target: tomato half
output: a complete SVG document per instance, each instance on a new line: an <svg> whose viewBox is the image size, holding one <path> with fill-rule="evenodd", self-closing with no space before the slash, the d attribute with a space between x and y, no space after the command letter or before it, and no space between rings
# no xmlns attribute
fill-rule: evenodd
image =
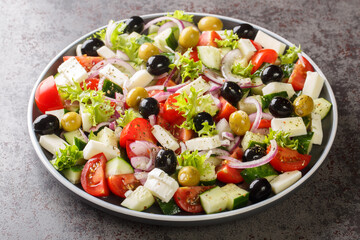
<svg viewBox="0 0 360 240"><path fill-rule="evenodd" d="M98 89L99 79L95 78L89 78L91 79L86 79L85 82L86 88L88 89L97 91ZM83 84L85 83L81 82L80 85L80 87L84 90Z"/></svg>
<svg viewBox="0 0 360 240"><path fill-rule="evenodd" d="M62 101L61 99L53 76L49 76L49 77L42 81L38 86L35 93L35 101L37 106L42 113L44 113L47 111L62 109L63 107Z"/></svg>
<svg viewBox="0 0 360 240"><path fill-rule="evenodd" d="M221 104L221 108L218 114L216 115L215 120L215 121L219 121L223 118L225 118L228 122L229 118L229 117L233 112L237 111L237 108L236 108L227 101L222 97L219 98Z"/></svg>
<svg viewBox="0 0 360 240"><path fill-rule="evenodd" d="M182 187L178 188L173 197L177 205L183 210L187 212L194 213L198 213L203 211L203 209L200 202L200 198L199 195L204 192L214 187L212 186L194 186L190 187Z"/></svg>
<svg viewBox="0 0 360 240"><path fill-rule="evenodd" d="M253 45L256 49L258 52L261 48L262 49L264 48L261 46L262 45L252 40L250 40Z"/></svg>
<svg viewBox="0 0 360 240"><path fill-rule="evenodd" d="M196 62L199 61L198 52L196 47L193 47L192 50L192 52L190 52L190 59L193 59L195 63Z"/></svg>
<svg viewBox="0 0 360 240"><path fill-rule="evenodd" d="M106 182L105 172L106 164L107 159L103 153L99 153L87 161L81 173L81 184L84 190L88 193L94 196L99 197L108 196L109 194L109 189Z"/></svg>
<svg viewBox="0 0 360 240"><path fill-rule="evenodd" d="M131 159L131 158L136 156L136 154L131 151L130 144L134 142L135 141L131 141L129 140L127 141L126 142L126 152L129 159Z"/></svg>
<svg viewBox="0 0 360 240"><path fill-rule="evenodd" d="M217 179L222 182L225 183L234 183L234 184L242 182L244 180L242 176L240 174L241 170L232 168L227 165L229 164L225 164L221 165L217 172Z"/></svg>
<svg viewBox="0 0 360 240"><path fill-rule="evenodd" d="M270 128L271 126L271 120L267 119L261 119L259 124L258 128ZM254 123L251 123L250 128L251 129L253 124Z"/></svg>
<svg viewBox="0 0 360 240"><path fill-rule="evenodd" d="M181 119L185 120L181 113L179 113L177 109L178 107L173 104L177 102L178 101L174 98L179 95L180 95L180 93L176 93L174 94L169 96L165 103L163 111L164 111L163 117L170 123L173 123L178 120Z"/></svg>
<svg viewBox="0 0 360 240"><path fill-rule="evenodd" d="M84 67L87 72L89 72L90 71L92 67L104 59L101 57L97 57L89 56L83 55L85 56L75 56L75 57L80 64ZM72 57L73 56L64 56L63 59L65 61Z"/></svg>
<svg viewBox="0 0 360 240"><path fill-rule="evenodd" d="M252 56L251 61L251 62L254 66L251 73L252 74L261 67L262 64L266 62L267 63L274 64L277 59L278 55L276 51L272 49L261 49L258 51Z"/></svg>
<svg viewBox="0 0 360 240"><path fill-rule="evenodd" d="M120 135L120 141L119 139L120 145L121 147L126 148L126 142L128 141L143 140L151 142L153 142L155 145L157 142L156 138L153 135L151 131L152 127L149 122L149 121L143 118L136 118L126 125L123 129Z"/></svg>
<svg viewBox="0 0 360 240"><path fill-rule="evenodd" d="M307 74L307 71L309 71L313 72L314 70L312 66L308 60L302 56L300 56L300 57L296 63L293 71L289 78L288 83L291 83L295 91L298 91L303 89ZM304 62L304 66L303 64Z"/></svg>
<svg viewBox="0 0 360 240"><path fill-rule="evenodd" d="M129 190L134 190L139 186L141 185L140 181L136 179L133 173L128 174L114 175L107 178L107 182L111 192L116 195L120 197L125 198L125 193Z"/></svg>
<svg viewBox="0 0 360 240"><path fill-rule="evenodd" d="M197 45L198 46L210 46L217 47L217 42L216 44L215 39L217 39L221 40L221 37L217 32L213 31L204 31L200 36L199 41Z"/></svg>
<svg viewBox="0 0 360 240"><path fill-rule="evenodd" d="M278 147L278 152L276 156L269 163L273 166L275 170L282 172L298 170L301 170L306 167L309 163L311 159L311 155L301 154L299 153L295 150L290 149L281 147ZM269 146L267 150L267 152L269 152L271 146Z"/></svg>
<svg viewBox="0 0 360 240"><path fill-rule="evenodd" d="M157 81L155 85L164 85L164 83L167 79L168 78L167 76L162 78L161 78ZM175 81L169 80L166 85L166 87L176 86L175 85L177 84L174 82Z"/></svg>
<svg viewBox="0 0 360 240"><path fill-rule="evenodd" d="M230 157L240 160L242 160L243 152L242 148L239 146L237 146L234 150L230 156Z"/></svg>

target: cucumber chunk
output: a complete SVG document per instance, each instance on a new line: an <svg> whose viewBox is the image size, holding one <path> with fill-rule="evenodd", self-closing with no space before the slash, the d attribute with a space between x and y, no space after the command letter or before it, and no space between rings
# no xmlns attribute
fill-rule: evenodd
<svg viewBox="0 0 360 240"><path fill-rule="evenodd" d="M313 112L318 114L322 117L320 118L323 119L327 116L331 109L332 105L330 102L323 98L319 98L314 100L314 108Z"/></svg>
<svg viewBox="0 0 360 240"><path fill-rule="evenodd" d="M162 201L161 199L157 198L156 199L156 200L159 206L163 213L163 214L168 215L173 215L178 213L181 212L180 208L177 206L174 200L175 199L172 199L168 202L167 203Z"/></svg>
<svg viewBox="0 0 360 240"><path fill-rule="evenodd" d="M178 46L178 42L175 36L175 32L174 32L173 28L169 28L158 34L154 39L154 45L164 52L171 52L168 48L175 50Z"/></svg>
<svg viewBox="0 0 360 240"><path fill-rule="evenodd" d="M119 157L117 157L110 160L106 163L106 177L112 176L115 175L126 174L133 173L134 171L132 167L128 162L123 159Z"/></svg>
<svg viewBox="0 0 360 240"><path fill-rule="evenodd" d="M232 183L231 183L222 187L221 190L226 193L228 198L227 207L228 210L231 210L246 206L248 202L249 196L249 192L243 189Z"/></svg>
<svg viewBox="0 0 360 240"><path fill-rule="evenodd" d="M205 66L212 69L218 70L220 69L221 61L221 50L218 48L210 46L197 46L199 58Z"/></svg>
<svg viewBox="0 0 360 240"><path fill-rule="evenodd" d="M252 168L249 168L245 169L240 173L246 183L250 183L257 178L267 178L269 182L270 181L277 176L278 176L278 173L274 170L270 164L266 164L264 165Z"/></svg>
<svg viewBox="0 0 360 240"><path fill-rule="evenodd" d="M76 138L81 141L86 143L87 141L84 137L80 132L78 128L77 130L76 130L69 132L65 132L64 135L65 140L71 145L74 145L75 143L75 138ZM83 149L78 148L81 150Z"/></svg>
<svg viewBox="0 0 360 240"><path fill-rule="evenodd" d="M104 92L106 96L111 98L115 98L115 92L120 93L122 94L123 92L121 87L115 83L107 79L105 79L103 83L102 90Z"/></svg>
<svg viewBox="0 0 360 240"><path fill-rule="evenodd" d="M123 206L136 211L142 211L152 206L152 205L155 201L153 196L149 190L143 186L139 186L132 192L130 194L121 204Z"/></svg>
<svg viewBox="0 0 360 240"><path fill-rule="evenodd" d="M200 194L200 198L201 204L206 213L208 214L220 212L226 209L227 207L228 199L227 195L224 191L223 192L219 186L216 186L216 187L204 192L205 193Z"/></svg>
<svg viewBox="0 0 360 240"><path fill-rule="evenodd" d="M244 151L248 148L249 148L251 142L258 142L260 143L264 141L265 137L264 135L259 134L248 131L247 131L244 136L242 142L241 140L241 145Z"/></svg>
<svg viewBox="0 0 360 240"><path fill-rule="evenodd" d="M81 174L83 167L84 166L73 166L73 167L66 169L62 171L63 174L71 183L76 184L80 183Z"/></svg>

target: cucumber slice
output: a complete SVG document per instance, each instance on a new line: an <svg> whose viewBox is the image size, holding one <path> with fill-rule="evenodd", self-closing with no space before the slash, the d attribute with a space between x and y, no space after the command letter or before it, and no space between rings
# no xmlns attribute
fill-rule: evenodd
<svg viewBox="0 0 360 240"><path fill-rule="evenodd" d="M123 206L136 211L142 211L150 207L155 202L154 198L149 190L143 186L139 186L132 192L130 194L121 204Z"/></svg>
<svg viewBox="0 0 360 240"><path fill-rule="evenodd" d="M255 87L250 89L252 94L257 95L263 95L262 89L266 86L262 81L260 77L257 77L252 80L254 85L258 86L259 87Z"/></svg>
<svg viewBox="0 0 360 240"><path fill-rule="evenodd" d="M204 192L205 193L200 194L200 198L201 204L206 213L208 214L220 212L226 209L227 208L228 198L226 193L222 191L220 187L216 185L216 187Z"/></svg>
<svg viewBox="0 0 360 240"><path fill-rule="evenodd" d="M62 171L63 174L71 183L76 184L80 183L81 174L83 167L84 166L73 166L73 167L66 169Z"/></svg>
<svg viewBox="0 0 360 240"><path fill-rule="evenodd" d="M227 207L228 210L231 210L246 206L248 202L249 196L249 192L245 191L247 190L242 189L236 185L232 183L231 183L222 187L221 190L226 193L228 198Z"/></svg>
<svg viewBox="0 0 360 240"><path fill-rule="evenodd" d="M220 69L221 61L221 50L215 47L209 46L197 46L199 58L205 66L212 69L218 70Z"/></svg>
<svg viewBox="0 0 360 240"><path fill-rule="evenodd" d="M272 167L270 164L266 164L264 165L252 168L249 168L245 169L240 173L246 183L250 183L257 178L267 178L269 181L276 177L278 174Z"/></svg>
<svg viewBox="0 0 360 240"><path fill-rule="evenodd" d="M241 140L241 145L244 151L248 148L251 142L251 141L256 142L260 142L260 143L264 141L265 137L264 135L259 134L248 131L247 131L244 136L242 142Z"/></svg>
<svg viewBox="0 0 360 240"><path fill-rule="evenodd" d="M71 145L74 145L75 141L75 137L76 138L81 141L85 143L87 142L83 135L82 135L78 129L70 132L65 132L64 135L65 140ZM79 145L78 148L81 150L83 150L79 148Z"/></svg>
<svg viewBox="0 0 360 240"><path fill-rule="evenodd" d="M151 34L157 33L160 27L156 25L151 25L148 30L148 34L150 35Z"/></svg>
<svg viewBox="0 0 360 240"><path fill-rule="evenodd" d="M74 145L76 145L81 152L85 147L87 143L77 137L74 137Z"/></svg>
<svg viewBox="0 0 360 240"><path fill-rule="evenodd" d="M161 199L157 198L156 199L156 200L158 204L159 205L161 210L162 210L163 214L168 215L173 215L178 213L181 212L180 208L177 206L173 198L168 202L167 203L162 201Z"/></svg>
<svg viewBox="0 0 360 240"><path fill-rule="evenodd" d="M105 79L103 83L102 90L105 94L108 97L115 98L115 93L117 92L122 94L123 93L122 88L118 85L107 79Z"/></svg>
<svg viewBox="0 0 360 240"><path fill-rule="evenodd" d="M332 105L330 102L323 98L319 98L314 100L314 108L313 112L319 114L321 117L321 119L324 119L328 114L331 109Z"/></svg>
<svg viewBox="0 0 360 240"><path fill-rule="evenodd" d="M175 36L174 31L172 28L168 28L159 34L154 38L154 45L164 52L171 52L168 48L175 50L178 46L178 42Z"/></svg>
<svg viewBox="0 0 360 240"><path fill-rule="evenodd" d="M207 163L211 166L209 168L204 174L200 175L200 183L205 186L212 185L216 182L217 177L215 169L215 166L210 163Z"/></svg>
<svg viewBox="0 0 360 240"><path fill-rule="evenodd" d="M125 174L134 173L134 171L132 167L128 162L123 159L119 157L117 157L110 160L106 163L106 177L113 176L111 175L116 175Z"/></svg>

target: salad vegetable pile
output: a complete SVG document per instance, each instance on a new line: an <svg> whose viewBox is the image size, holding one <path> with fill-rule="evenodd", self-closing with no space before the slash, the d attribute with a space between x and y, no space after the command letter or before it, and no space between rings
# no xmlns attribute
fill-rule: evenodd
<svg viewBox="0 0 360 240"><path fill-rule="evenodd" d="M182 212L210 214L226 210L231 210L262 201L286 189L302 177L302 170L312 161L310 151L313 144L322 145L322 120L331 109L331 103L319 96L325 81L302 54L300 47L289 46L246 23L224 30L222 20L213 16L202 17L196 24L191 16L179 10L171 14L145 22L141 17L135 16L123 22L110 21L107 27L87 39L76 48L76 56L64 56L56 75L48 77L38 85L35 96L36 105L43 114L35 119L33 125L41 146L55 157L49 162L73 184L80 184L85 191L93 196L105 198L111 194L123 199L121 205L132 210L141 211L157 205L164 214L178 214Z"/></svg>

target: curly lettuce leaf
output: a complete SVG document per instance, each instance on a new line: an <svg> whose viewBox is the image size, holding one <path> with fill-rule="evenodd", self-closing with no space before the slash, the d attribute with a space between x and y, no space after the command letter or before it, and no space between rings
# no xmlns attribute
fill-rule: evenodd
<svg viewBox="0 0 360 240"><path fill-rule="evenodd" d="M75 145L67 145L64 149L60 149L59 152L56 152L56 158L50 161L54 168L58 170L59 171L75 166L78 161L83 158L83 152L79 150L77 146Z"/></svg>
<svg viewBox="0 0 360 240"><path fill-rule="evenodd" d="M289 48L284 55L280 55L279 57L281 62L281 64L290 64L295 62L298 58L298 53L302 52L301 51L301 47L299 44L299 47L294 46L290 47Z"/></svg>
<svg viewBox="0 0 360 240"><path fill-rule="evenodd" d="M119 126L124 127L130 122L136 118L140 118L142 117L140 113L136 112L134 109L130 108L126 110L125 110L124 114L120 114L120 117L116 120Z"/></svg>
<svg viewBox="0 0 360 240"><path fill-rule="evenodd" d="M281 131L273 131L270 127L268 136L265 137L264 144L265 142L268 146L270 144L270 140L271 140L275 139L277 143L279 146L288 148L293 150L297 150L299 145L299 140L297 139L290 139L289 134L290 136L290 133Z"/></svg>
<svg viewBox="0 0 360 240"><path fill-rule="evenodd" d="M217 134L216 126L215 123L212 125L208 125L210 124L206 121L202 123L203 127L200 131L197 132L199 136L213 136ZM195 130L195 127L194 128Z"/></svg>
<svg viewBox="0 0 360 240"><path fill-rule="evenodd" d="M125 53L130 59L130 61L134 62L135 64L140 65L143 61L142 59L138 57L138 52L141 45L137 42L138 38L134 37L130 37L130 35L126 34L122 34L114 36L114 34L112 34L111 41L113 45L113 49L115 50L119 50Z"/></svg>
<svg viewBox="0 0 360 240"><path fill-rule="evenodd" d="M187 150L182 153L177 158L178 162L180 166L192 166L196 168L199 172L201 176L204 175L208 175L215 171L214 170L215 166L208 162L206 162L207 157L206 154L200 156L197 150L192 152L191 152Z"/></svg>
<svg viewBox="0 0 360 240"><path fill-rule="evenodd" d="M168 12L166 16L168 17L172 17L178 19L178 20L187 21L193 23L193 15L183 13L185 12L180 10L176 10L172 13L170 13ZM160 26L169 21L162 21L160 22L159 22L155 25L159 25Z"/></svg>
<svg viewBox="0 0 360 240"><path fill-rule="evenodd" d="M248 65L249 66L244 67L240 64L242 63L236 63L233 65L232 66L231 70L233 74L239 75L246 78L251 77L251 72L254 66L250 61Z"/></svg>
<svg viewBox="0 0 360 240"><path fill-rule="evenodd" d="M202 64L201 60L200 60L196 62L192 59L190 58L190 54L192 51L192 49L188 49L184 54L176 53L178 58L176 59L174 63L169 65L170 68L173 69L176 67L180 69L180 73L182 78L182 83L186 78L190 78L192 80L198 78L200 73L202 72Z"/></svg>
<svg viewBox="0 0 360 240"><path fill-rule="evenodd" d="M221 39L215 39L215 43L216 42L218 47L221 48L229 47L232 49L236 49L238 46L238 42L239 38L237 34L234 34L233 30L230 31L226 30L224 32L225 38L220 40Z"/></svg>

